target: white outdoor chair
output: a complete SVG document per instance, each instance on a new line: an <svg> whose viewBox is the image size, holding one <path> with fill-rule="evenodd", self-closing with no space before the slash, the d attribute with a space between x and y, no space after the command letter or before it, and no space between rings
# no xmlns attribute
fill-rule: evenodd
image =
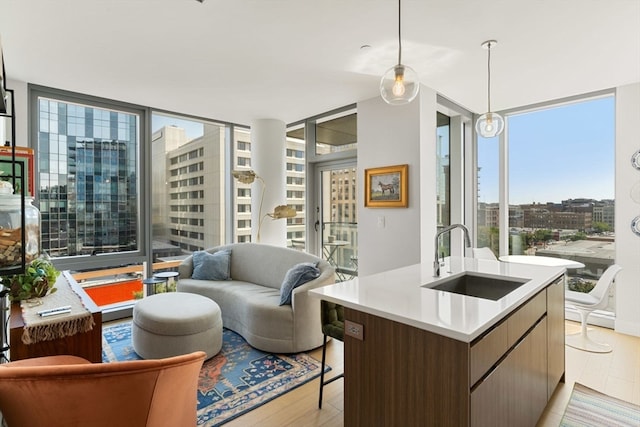
<svg viewBox="0 0 640 427"><path fill-rule="evenodd" d="M473 257L477 259L496 260L498 259L496 257L492 250L488 247L482 247L480 248L472 248L473 253Z"/></svg>
<svg viewBox="0 0 640 427"><path fill-rule="evenodd" d="M613 351L608 344L598 343L590 339L587 333L587 318L593 311L607 307L609 290L616 276L622 269L619 265L613 264L604 272L592 290L588 293L584 293L566 290L565 295L565 304L575 307L579 313L581 318L581 333L566 336L566 345L575 348L586 351L598 353L607 353Z"/></svg>

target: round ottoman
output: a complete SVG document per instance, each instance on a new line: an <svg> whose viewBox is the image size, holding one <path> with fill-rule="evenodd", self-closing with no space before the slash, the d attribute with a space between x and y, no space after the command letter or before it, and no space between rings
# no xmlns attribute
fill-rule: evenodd
<svg viewBox="0 0 640 427"><path fill-rule="evenodd" d="M219 306L213 300L200 295L182 292L171 292L153 295L138 301L133 310L132 335L132 342L135 352L144 359L156 359L191 353L198 350L206 352L208 359L214 356L222 349L222 320Z"/></svg>

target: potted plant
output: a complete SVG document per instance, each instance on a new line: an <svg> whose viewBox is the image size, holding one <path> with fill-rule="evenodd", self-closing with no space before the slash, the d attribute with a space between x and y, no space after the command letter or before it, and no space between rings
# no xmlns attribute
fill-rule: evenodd
<svg viewBox="0 0 640 427"><path fill-rule="evenodd" d="M60 273L47 258L39 257L30 262L27 266L23 274L16 274L2 277L2 283L9 291L9 297L11 301L19 301L37 297L43 297L50 293L56 292L55 284L56 280Z"/></svg>

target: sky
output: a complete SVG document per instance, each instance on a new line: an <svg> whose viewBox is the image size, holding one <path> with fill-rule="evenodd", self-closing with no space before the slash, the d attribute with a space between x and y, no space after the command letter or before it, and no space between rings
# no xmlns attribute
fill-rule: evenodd
<svg viewBox="0 0 640 427"><path fill-rule="evenodd" d="M507 135L509 146L509 204L560 202L569 198L614 199L615 111L614 96L609 96L527 113L509 116ZM479 189L479 202L498 202L498 138L482 139L478 140Z"/></svg>

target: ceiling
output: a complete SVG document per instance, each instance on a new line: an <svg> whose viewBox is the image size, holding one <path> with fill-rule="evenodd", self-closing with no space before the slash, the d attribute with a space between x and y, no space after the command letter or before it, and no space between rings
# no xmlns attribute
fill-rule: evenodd
<svg viewBox="0 0 640 427"><path fill-rule="evenodd" d="M140 104L164 110L249 125L254 119L273 118L289 123L376 96L381 75L397 62L397 2L393 0L204 0L203 4L195 0L1 0L0 5L0 32L10 89L12 79ZM487 51L480 46L484 40L495 39L499 42L492 52L492 109L497 111L633 83L640 81L640 0L405 0L402 4L403 63L415 69L424 85L474 112L483 113L487 106Z"/></svg>

